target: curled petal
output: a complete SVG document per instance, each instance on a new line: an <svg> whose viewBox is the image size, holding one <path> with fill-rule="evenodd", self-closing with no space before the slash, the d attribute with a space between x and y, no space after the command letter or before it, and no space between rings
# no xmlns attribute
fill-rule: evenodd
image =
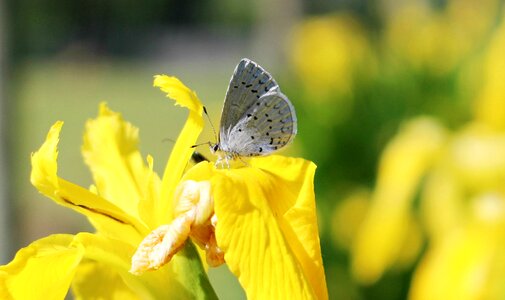
<svg viewBox="0 0 505 300"><path fill-rule="evenodd" d="M198 181L188 180L180 183L176 190L175 197L176 202L174 214L176 216L186 213L195 210L195 225L204 225L212 217L214 205L211 193L211 185L209 181Z"/></svg>
<svg viewBox="0 0 505 300"><path fill-rule="evenodd" d="M197 182L197 181L188 180L181 182L177 188L176 193L175 219L168 225L162 225L148 235L141 243L132 259L131 273L138 275L148 270L157 269L170 261L173 256L177 253L189 236L193 237L198 244L207 251L208 254L212 256L211 260L215 266L217 264L222 264L223 257L222 251L217 247L214 234L214 228L211 224L211 218L213 214L213 203L211 195L210 182L206 181ZM213 243L209 242L212 237Z"/></svg>
<svg viewBox="0 0 505 300"><path fill-rule="evenodd" d="M186 214L178 217L169 225L163 225L159 227L152 232L142 241L132 259L132 265L130 271L132 274L139 275L149 270L157 269L170 261L170 260L184 244L189 235L190 229L194 219L194 215Z"/></svg>
<svg viewBox="0 0 505 300"><path fill-rule="evenodd" d="M206 255L206 260L209 266L216 267L221 265L225 263L224 252L221 250L217 244L216 238L214 233L213 231L205 247Z"/></svg>
<svg viewBox="0 0 505 300"><path fill-rule="evenodd" d="M155 75L153 85L160 88L164 92L166 93L168 97L176 101L176 104L187 108L191 111L199 112L202 113L203 107L195 92L190 89L185 85L177 78L173 76L161 75Z"/></svg>

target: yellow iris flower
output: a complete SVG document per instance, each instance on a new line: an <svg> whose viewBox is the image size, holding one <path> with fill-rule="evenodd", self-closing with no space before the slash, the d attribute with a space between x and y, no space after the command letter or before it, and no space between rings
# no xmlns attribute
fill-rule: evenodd
<svg viewBox="0 0 505 300"><path fill-rule="evenodd" d="M50 130L46 140L39 150L32 155L32 182L39 191L59 204L84 214L96 229L96 233L56 234L39 240L20 250L10 263L0 267L0 299L62 299L71 287L76 298L139 299L200 299L216 298L193 243L186 242L189 237L207 251L207 260L212 266L226 261L230 269L239 279L249 298L328 299L318 234L313 183L315 165L305 160L275 156L253 159L243 168L219 170L209 162L200 163L184 173L195 143L203 127L202 106L195 93L176 78L163 75L155 77L154 85L159 87L180 105L189 109L189 116L169 158L162 180L153 170L153 158L147 156L147 166L137 149L138 130L102 104L97 118L87 122L82 151L85 160L92 172L95 185L87 190L57 176L57 148L62 122L57 122ZM157 261L152 261L152 253L159 255Z"/></svg>

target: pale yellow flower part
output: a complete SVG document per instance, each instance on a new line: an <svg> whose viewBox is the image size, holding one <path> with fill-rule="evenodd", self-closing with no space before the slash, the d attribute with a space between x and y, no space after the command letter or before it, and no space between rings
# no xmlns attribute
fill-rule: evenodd
<svg viewBox="0 0 505 300"><path fill-rule="evenodd" d="M185 215L176 218L168 225L161 225L144 238L132 258L131 268L130 268L129 272L135 275L140 275L149 270L154 270L158 269L170 261L173 256L179 251L185 242L189 235L192 223L192 219Z"/></svg>
<svg viewBox="0 0 505 300"><path fill-rule="evenodd" d="M187 164L194 150L190 147L196 143L196 141L204 126L202 115L203 111L203 106L194 92L184 85L181 81L174 77L163 75L155 76L154 85L158 87L163 91L167 93L167 97L174 99L176 104L189 109L189 116L175 144L164 172L160 196L161 199L174 199L175 187L174 182L178 182L182 175ZM173 217L172 205L167 201L159 201L163 204L157 208L156 217L156 224L157 226L169 223Z"/></svg>
<svg viewBox="0 0 505 300"><path fill-rule="evenodd" d="M132 259L131 273L138 275L150 270L155 270L168 263L171 259L180 249L190 236L197 244L208 253L207 259L211 266L216 266L224 263L224 259L217 254L222 252L217 247L214 236L214 228L215 224L211 224L211 220L214 215L214 205L211 193L210 182L206 181L197 182L192 180L182 181L177 188L175 196L176 202L174 211L176 216L171 223L166 225L162 225L153 231L142 241Z"/></svg>
<svg viewBox="0 0 505 300"><path fill-rule="evenodd" d="M320 248L315 210L313 179L315 168L313 163L300 159L287 158L279 156L262 157L249 160L250 166L234 169L216 169L213 164L203 162L190 169L184 176L185 180L205 181L210 179L217 217L216 238L219 248L225 253L225 260L231 271L236 275L247 294L248 299L328 299Z"/></svg>
<svg viewBox="0 0 505 300"><path fill-rule="evenodd" d="M380 162L377 183L373 194L369 212L360 228L352 249L352 270L356 279L364 283L372 283L379 279L382 274L396 262L407 240L412 222L411 208L413 200L421 179L437 158L445 142L445 131L435 120L425 117L413 120L407 124L385 149Z"/></svg>
<svg viewBox="0 0 505 300"><path fill-rule="evenodd" d="M477 191L492 187L501 186L505 183L505 131L499 132L484 124L480 124L470 123L467 127L462 129L455 137L447 158L450 162L457 178L465 188L473 191Z"/></svg>

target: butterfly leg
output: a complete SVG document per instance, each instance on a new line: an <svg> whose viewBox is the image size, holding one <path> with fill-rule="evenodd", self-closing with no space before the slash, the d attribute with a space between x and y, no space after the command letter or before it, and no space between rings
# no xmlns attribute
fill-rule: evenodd
<svg viewBox="0 0 505 300"><path fill-rule="evenodd" d="M243 164L244 162L244 166L246 167L250 167L250 165L246 160L245 161L243 157L239 156L238 157Z"/></svg>

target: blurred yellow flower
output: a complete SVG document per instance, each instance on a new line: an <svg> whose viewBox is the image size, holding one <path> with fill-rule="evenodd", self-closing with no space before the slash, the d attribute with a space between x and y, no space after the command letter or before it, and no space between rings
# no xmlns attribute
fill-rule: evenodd
<svg viewBox="0 0 505 300"><path fill-rule="evenodd" d="M363 189L359 189L352 192L337 205L334 211L331 219L332 223L331 231L333 235L333 239L338 246L348 250L351 246L358 229L362 223L363 220L369 207L370 197L370 191Z"/></svg>
<svg viewBox="0 0 505 300"><path fill-rule="evenodd" d="M96 233L80 233L76 235L58 234L41 239L20 250L12 262L0 267L0 299L63 299L71 286L76 298L138 299L191 298L216 297L207 278L198 255L191 243L186 243L183 251L175 257L172 264L154 273L137 276L128 273L131 258L139 242L156 226L170 222L173 193L192 151L189 146L195 142L203 126L201 118L202 107L195 94L176 79L166 77L162 87L181 105L190 108L190 115L170 157L163 181L153 171L153 159L148 156L146 165L137 149L138 139L138 130L102 104L97 118L87 122L82 151L85 161L90 168L96 185L87 190L57 176L57 148L62 122L57 122L50 130L46 140L39 150L32 155L32 166L31 181L38 190L59 204L84 214L96 229ZM159 86L159 76L154 83Z"/></svg>
<svg viewBox="0 0 505 300"><path fill-rule="evenodd" d="M347 95L351 93L354 78L360 69L370 72L374 68L370 46L365 32L358 21L347 15L331 15L310 18L304 21L293 29L292 36L289 46L290 57L297 74L310 99L316 101L332 100L335 93Z"/></svg>
<svg viewBox="0 0 505 300"><path fill-rule="evenodd" d="M505 56L502 54L505 53L505 23L502 22L501 26L497 29L495 33L487 53L484 65L484 86L480 94L477 99L475 107L477 120L484 122L499 130L505 130L505 86L504 82L505 74Z"/></svg>
<svg viewBox="0 0 505 300"><path fill-rule="evenodd" d="M427 178L421 201L421 211L431 245L415 273L412 284L411 298L418 299L503 299L505 292L501 279L505 274L505 188L505 132L499 132L482 123L471 123L455 135L446 151Z"/></svg>
<svg viewBox="0 0 505 300"><path fill-rule="evenodd" d="M419 234L412 215L412 203L421 179L429 169L439 154L446 140L445 130L433 119L422 117L409 122L391 142L384 151L380 162L377 183L371 201L369 210L355 238L352 250L352 267L355 278L364 283L374 283L389 268L400 260L403 265L407 263L401 255L404 249L408 249L409 257L413 260L420 249ZM418 239L410 239L414 236L418 236Z"/></svg>
<svg viewBox="0 0 505 300"><path fill-rule="evenodd" d="M370 208L353 242L352 259L354 275L362 283L372 283L380 278L386 270L411 263L418 255L422 244L421 225L428 241L428 248L415 269L409 293L410 299L504 299L505 290L502 279L505 271L505 132L496 130L495 123L471 122L455 133L448 135L444 129L433 120L422 118L414 120L393 139L384 152L380 164L377 183L371 197ZM416 210L412 202L419 198L420 220L414 214Z"/></svg>

